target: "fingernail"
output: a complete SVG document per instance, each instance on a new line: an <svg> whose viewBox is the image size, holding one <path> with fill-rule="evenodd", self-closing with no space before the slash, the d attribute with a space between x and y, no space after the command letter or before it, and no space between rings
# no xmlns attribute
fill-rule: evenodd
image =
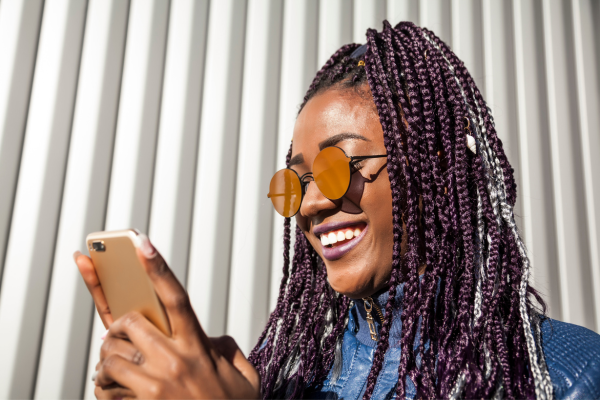
<svg viewBox="0 0 600 400"><path fill-rule="evenodd" d="M157 253L155 248L154 247L151 243L148 237L144 234L140 234L136 236L136 238L135 245L140 249L146 258L150 259L155 257Z"/></svg>
<svg viewBox="0 0 600 400"><path fill-rule="evenodd" d="M96 371L98 370L94 371L91 377L91 380L94 381L95 381L96 377L97 377L98 371Z"/></svg>
<svg viewBox="0 0 600 400"><path fill-rule="evenodd" d="M81 255L83 254L79 251L75 251L73 254L73 258L76 263L77 258Z"/></svg>
<svg viewBox="0 0 600 400"><path fill-rule="evenodd" d="M104 340L106 337L108 333L108 330L106 330L106 332L101 336L101 340Z"/></svg>

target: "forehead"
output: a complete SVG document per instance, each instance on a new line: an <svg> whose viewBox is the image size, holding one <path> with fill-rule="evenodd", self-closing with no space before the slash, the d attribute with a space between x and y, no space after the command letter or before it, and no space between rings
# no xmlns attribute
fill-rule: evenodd
<svg viewBox="0 0 600 400"><path fill-rule="evenodd" d="M371 100L352 90L339 90L331 89L317 95L307 102L296 120L293 136L293 155L300 153L318 152L320 143L333 136L342 133L350 133L362 135L375 145L379 144L383 145L383 133L375 107Z"/></svg>

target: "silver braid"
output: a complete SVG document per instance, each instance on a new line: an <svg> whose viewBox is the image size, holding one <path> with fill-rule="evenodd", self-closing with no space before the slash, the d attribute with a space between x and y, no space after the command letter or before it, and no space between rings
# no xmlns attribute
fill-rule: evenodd
<svg viewBox="0 0 600 400"><path fill-rule="evenodd" d="M454 67L441 49L427 34L423 32L424 37L440 52L460 89L465 104L471 120L475 122L473 127L478 152L481 156L486 175L486 188L498 228L502 228L502 220L508 226L515 240L520 255L523 261L522 276L519 289L519 307L534 381L536 397L537 399L546 400L552 398L552 385L544 360L538 360L537 352L538 348L532 334L532 325L527 307L527 293L528 281L531 267L525 246L519 234L514 218L512 206L506 200L506 191L503 172L499 161L487 137L487 131L478 101L474 101L477 108L477 116L468 103L463 87L456 75ZM477 324L481 311L481 281L484 277L482 272L484 267L480 264L481 271L476 283L477 287L475 303L475 320ZM451 398L458 398L464 387L465 381L465 374L461 372L451 393ZM478 196L478 207L477 211L479 240L482 247L480 225L480 199ZM487 108L491 123L493 124L491 110ZM475 89L470 85L471 94L475 95ZM497 390L496 394L502 395L504 391ZM486 350L486 363L489 356Z"/></svg>

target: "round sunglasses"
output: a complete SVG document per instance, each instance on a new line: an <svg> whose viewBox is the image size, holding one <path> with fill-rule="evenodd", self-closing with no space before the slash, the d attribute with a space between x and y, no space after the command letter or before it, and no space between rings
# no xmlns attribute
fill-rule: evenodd
<svg viewBox="0 0 600 400"><path fill-rule="evenodd" d="M349 157L340 147L332 146L320 151L314 159L312 171L299 176L295 170L288 168L277 171L272 178L270 184L270 190L267 196L270 198L276 211L284 217L292 217L298 212L311 179L315 182L323 195L331 200L337 200L344 196L348 190L351 182L352 168L353 163L367 159L386 157L388 155L356 156Z"/></svg>

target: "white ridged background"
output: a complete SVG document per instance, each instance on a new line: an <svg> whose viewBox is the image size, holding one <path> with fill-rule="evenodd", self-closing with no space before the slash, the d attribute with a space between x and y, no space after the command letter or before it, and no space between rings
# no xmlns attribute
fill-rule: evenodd
<svg viewBox="0 0 600 400"><path fill-rule="evenodd" d="M366 28L408 19L433 30L463 59L491 107L520 188L516 213L534 264L533 283L546 297L552 317L600 330L600 27L600 1L594 0L214 0L0 0L0 398L93 398L93 383L89 378L98 358L102 327L71 256L76 249L85 250L84 239L88 232L135 227L147 233L187 288L199 319L210 335L231 334L247 353L262 330L277 294L282 264L282 218L275 214L266 196L269 178L285 161L298 106L314 74L334 50L348 42L364 43Z"/></svg>

